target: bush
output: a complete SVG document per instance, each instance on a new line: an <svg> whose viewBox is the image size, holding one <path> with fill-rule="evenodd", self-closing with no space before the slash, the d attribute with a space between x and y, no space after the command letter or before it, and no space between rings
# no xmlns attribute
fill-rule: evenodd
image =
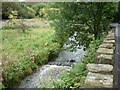
<svg viewBox="0 0 120 90"><path fill-rule="evenodd" d="M58 53L60 48L60 45L57 43L52 41L54 36L54 30L50 30L50 28L46 29L47 28L35 28L37 29L31 28L30 32L27 34L22 34L17 32L17 30L3 30L3 53L2 51L3 57L2 61L3 63L3 69L4 69L2 73L3 77L3 83L5 86L5 87L9 88L13 87L16 83L23 79L26 75L28 75L33 72L34 69L38 68L38 66L43 64L47 63L49 59L48 59L50 55L54 53Z"/></svg>
<svg viewBox="0 0 120 90"><path fill-rule="evenodd" d="M39 3L32 6L32 8L36 11L35 15L38 16L39 16L39 13L40 9L44 8L48 5L44 3Z"/></svg>
<svg viewBox="0 0 120 90"><path fill-rule="evenodd" d="M10 19L8 18L11 13L11 11L17 11L18 13L18 17L16 18L24 18L28 19L33 18L35 17L35 13L36 13L33 9L24 3L18 2L2 2L2 18L5 19Z"/></svg>
<svg viewBox="0 0 120 90"><path fill-rule="evenodd" d="M27 12L28 10L26 17L26 18L30 19L35 17L35 13L34 9L33 9L29 7L27 7Z"/></svg>

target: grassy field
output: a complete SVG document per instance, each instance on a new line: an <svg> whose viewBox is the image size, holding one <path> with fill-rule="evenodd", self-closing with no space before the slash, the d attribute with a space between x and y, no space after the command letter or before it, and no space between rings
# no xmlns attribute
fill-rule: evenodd
<svg viewBox="0 0 120 90"><path fill-rule="evenodd" d="M28 30L30 31L25 34L24 34L18 31L20 30L14 29L3 29L2 32L2 61L3 71L2 76L3 84L7 87L11 87L16 83L23 79L25 75L28 75L33 72L34 69L38 68L38 66L48 62L48 59L49 57L58 53L60 49L60 45L58 43L54 42L53 43L54 35L54 30L50 28L46 28L40 27L42 28L31 28Z"/></svg>

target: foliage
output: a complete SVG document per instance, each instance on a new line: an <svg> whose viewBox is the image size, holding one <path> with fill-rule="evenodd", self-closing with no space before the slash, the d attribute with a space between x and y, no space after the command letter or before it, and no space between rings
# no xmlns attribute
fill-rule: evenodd
<svg viewBox="0 0 120 90"><path fill-rule="evenodd" d="M118 3L118 21L120 21L120 0Z"/></svg>
<svg viewBox="0 0 120 90"><path fill-rule="evenodd" d="M18 13L17 11L11 11L10 16L9 14L9 19L17 19Z"/></svg>
<svg viewBox="0 0 120 90"><path fill-rule="evenodd" d="M25 3L23 2L19 3L19 4L22 8L22 10L23 12L21 17L20 18L30 19L35 17L35 12L36 14L35 10Z"/></svg>
<svg viewBox="0 0 120 90"><path fill-rule="evenodd" d="M1 81L0 83L0 89L5 88L5 87L2 83Z"/></svg>
<svg viewBox="0 0 120 90"><path fill-rule="evenodd" d="M32 8L28 7L27 6L27 10L28 12L26 18L30 19L35 17L35 12Z"/></svg>
<svg viewBox="0 0 120 90"><path fill-rule="evenodd" d="M35 11L24 3L18 2L2 2L2 18L4 19L8 19L8 18L11 13L11 11L17 11L18 13L18 17L16 18L28 18L28 19L36 17L35 16Z"/></svg>
<svg viewBox="0 0 120 90"><path fill-rule="evenodd" d="M101 34L108 31L108 25L112 20L113 19L112 16L113 13L115 8L115 4L114 3L96 2L77 2L63 2L59 3L55 3L56 7L59 8L60 15L57 17L53 13L52 17L56 17L57 20L53 20L55 21L52 24L54 28L55 26L57 40L58 42L63 43L67 41L69 37L74 35L75 31L77 33L76 40L77 41L81 44L87 47L89 46L90 41L94 40L95 39L100 38Z"/></svg>
<svg viewBox="0 0 120 90"><path fill-rule="evenodd" d="M3 58L2 60L3 66L3 70L2 74L3 78L3 84L8 88L10 88L25 77L27 75L28 75L33 72L34 69L38 68L38 66L43 64L47 62L50 55L58 53L60 49L60 45L58 43L54 42L53 43L54 34L54 30L52 30L49 28L31 28L31 29L28 34L22 34L18 32L18 31L14 29L15 30L2 30L3 34L3 41L2 46L3 44L2 53Z"/></svg>
<svg viewBox="0 0 120 90"><path fill-rule="evenodd" d="M2 18L8 18L9 14L10 16L11 11L18 11L18 14L21 15L22 13L22 7L20 7L19 3L15 2L14 3L8 2L2 2Z"/></svg>
<svg viewBox="0 0 120 90"><path fill-rule="evenodd" d="M113 22L117 22L120 21L120 2L116 3L115 4L115 8L113 16Z"/></svg>
<svg viewBox="0 0 120 90"><path fill-rule="evenodd" d="M29 27L24 21L25 20L18 20L17 25L16 23L17 28L21 30L23 32L21 33L25 33L24 34L28 31Z"/></svg>
<svg viewBox="0 0 120 90"><path fill-rule="evenodd" d="M89 48L87 51L87 53L84 59L77 64L74 68L69 71L64 72L62 76L59 77L61 78L59 82L55 83L54 81L52 85L54 88L77 88L84 87L84 81L86 77L88 72L87 72L86 68L86 64L90 63L94 63L96 59L96 50L97 50L99 46L102 42L105 36L105 34L100 41L98 38L97 40L93 41L90 43Z"/></svg>
<svg viewBox="0 0 120 90"><path fill-rule="evenodd" d="M47 14L46 15L46 10L47 9L43 8L41 10L40 8L39 15L40 17L45 18Z"/></svg>
<svg viewBox="0 0 120 90"><path fill-rule="evenodd" d="M47 7L47 4L43 3L39 3L32 6L32 8L36 11L35 15L38 16L39 16L40 11L39 13L39 11L43 8Z"/></svg>
<svg viewBox="0 0 120 90"><path fill-rule="evenodd" d="M7 24L4 28L13 29L17 28L18 29L19 29L25 34L29 27L28 27L26 23L23 23L26 21L18 19L17 20L18 14L18 12L16 11L11 11L10 15L9 16L8 26Z"/></svg>
<svg viewBox="0 0 120 90"><path fill-rule="evenodd" d="M56 17L57 19L61 17L60 14L61 16L59 8L54 7L56 8L50 7L47 8L46 7L43 13L45 14L45 18L48 18L50 20L56 20Z"/></svg>
<svg viewBox="0 0 120 90"><path fill-rule="evenodd" d="M8 23L8 27L12 27L17 23L17 19L16 21L18 14L18 12L16 11L11 11L9 16L7 17L10 19Z"/></svg>

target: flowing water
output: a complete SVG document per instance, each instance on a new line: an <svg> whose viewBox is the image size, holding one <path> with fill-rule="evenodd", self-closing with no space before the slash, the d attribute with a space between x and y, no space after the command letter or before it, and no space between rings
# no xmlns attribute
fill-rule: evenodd
<svg viewBox="0 0 120 90"><path fill-rule="evenodd" d="M28 76L23 80L21 81L19 85L17 85L17 88L42 88L44 84L45 85L51 84L50 83L52 79L55 82L59 81L59 77L64 71L69 70L79 61L83 59L86 52L87 51L82 50L85 48L82 46L77 46L82 48L79 49L78 47L76 51L72 52L65 50L61 51L58 56L54 61L49 62L49 63L38 68L35 72ZM68 45L64 44L66 45L63 46L64 48L70 46L70 44ZM74 37L70 37L72 38L69 38L69 40L74 40Z"/></svg>

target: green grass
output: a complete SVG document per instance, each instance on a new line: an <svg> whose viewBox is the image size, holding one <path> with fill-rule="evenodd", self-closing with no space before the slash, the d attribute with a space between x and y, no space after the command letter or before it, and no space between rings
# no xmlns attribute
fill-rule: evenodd
<svg viewBox="0 0 120 90"><path fill-rule="evenodd" d="M3 80L3 85L4 83L5 87L10 88L22 79L24 78L24 76L28 75L33 72L34 69L38 68L38 66L44 64L48 62L50 56L59 52L60 48L60 45L58 43L54 42L53 41L54 37L54 33L55 31L50 28L30 28L29 32L25 33L27 34L22 34L19 30L15 29L14 30L6 29L8 30L3 29L2 32L2 40L3 38L2 47L2 52L3 74L2 72Z"/></svg>

